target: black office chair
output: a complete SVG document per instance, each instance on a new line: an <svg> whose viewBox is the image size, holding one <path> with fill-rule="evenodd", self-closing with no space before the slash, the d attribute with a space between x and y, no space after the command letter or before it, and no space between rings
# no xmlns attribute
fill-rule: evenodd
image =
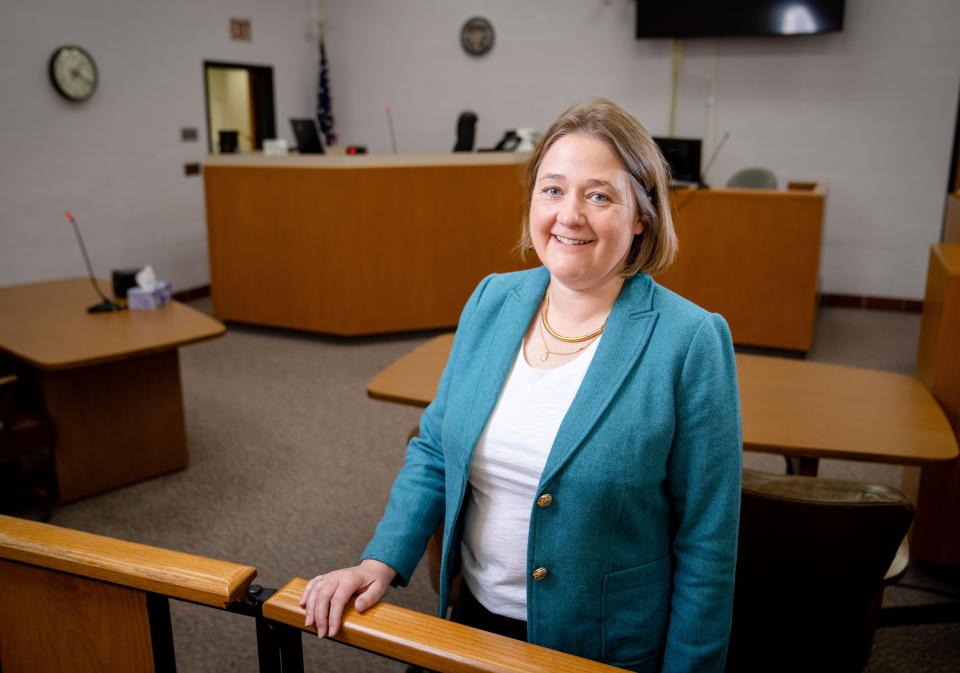
<svg viewBox="0 0 960 673"><path fill-rule="evenodd" d="M760 167L743 168L738 171L727 181L727 188L756 189L777 189L778 183L776 176L773 172L768 169Z"/></svg>
<svg viewBox="0 0 960 673"><path fill-rule="evenodd" d="M235 130L220 130L218 134L218 140L219 152L222 154L233 154L238 152L239 132Z"/></svg>
<svg viewBox="0 0 960 673"><path fill-rule="evenodd" d="M769 474L744 469L733 625L727 664L727 672L858 672L864 669L869 659L884 587L902 577L909 557L904 539L913 517L913 507L903 494L891 487L809 477Z"/></svg>
<svg viewBox="0 0 960 673"><path fill-rule="evenodd" d="M36 403L31 403L31 396L23 390L16 373L0 376L0 512L49 520L53 506L57 499L56 481L53 463L53 449L55 434L53 423Z"/></svg>
<svg viewBox="0 0 960 673"><path fill-rule="evenodd" d="M456 143L453 149L454 152L470 152L474 150L476 127L478 117L475 113L468 111L464 111L459 115L457 123L457 138Z"/></svg>

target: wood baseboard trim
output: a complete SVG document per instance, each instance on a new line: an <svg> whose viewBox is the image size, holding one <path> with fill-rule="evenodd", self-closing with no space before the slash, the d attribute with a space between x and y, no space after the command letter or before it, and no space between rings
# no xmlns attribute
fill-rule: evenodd
<svg viewBox="0 0 960 673"><path fill-rule="evenodd" d="M913 313L922 313L923 307L923 302L919 300L839 294L825 294L820 294L819 305L823 306L880 310Z"/></svg>
<svg viewBox="0 0 960 673"><path fill-rule="evenodd" d="M922 313L923 302L919 300L840 294L822 293L819 297L819 306L826 306L914 313ZM211 285L204 285L198 287L185 289L174 293L174 297L177 301L186 302L211 296Z"/></svg>
<svg viewBox="0 0 960 673"><path fill-rule="evenodd" d="M185 289L174 293L173 298L180 302L187 302L211 296L211 285L204 285L198 287Z"/></svg>

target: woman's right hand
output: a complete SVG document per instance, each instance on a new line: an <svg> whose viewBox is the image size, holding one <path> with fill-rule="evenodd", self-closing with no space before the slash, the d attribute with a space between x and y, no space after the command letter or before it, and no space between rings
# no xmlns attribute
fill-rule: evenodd
<svg viewBox="0 0 960 673"><path fill-rule="evenodd" d="M356 595L355 607L360 613L377 603L385 594L397 573L388 565L372 559L366 559L356 566L333 571L324 575L317 576L310 580L302 594L299 603L305 610L305 626L316 624L318 637L335 636L340 630L343 611L352 597Z"/></svg>

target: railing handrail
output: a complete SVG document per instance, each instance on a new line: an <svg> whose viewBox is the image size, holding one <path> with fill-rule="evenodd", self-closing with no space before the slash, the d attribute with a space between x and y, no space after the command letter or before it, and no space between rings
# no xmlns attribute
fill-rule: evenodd
<svg viewBox="0 0 960 673"><path fill-rule="evenodd" d="M351 606L346 609L341 630L333 640L384 656L410 663L441 673L621 673L623 669L458 624L381 601L361 614ZM317 628L304 626L305 611L298 603L307 580L295 577L263 604L263 617L315 634Z"/></svg>
<svg viewBox="0 0 960 673"><path fill-rule="evenodd" d="M64 572L220 608L243 598L257 571L253 567L116 539L22 519L0 515L0 558Z"/></svg>

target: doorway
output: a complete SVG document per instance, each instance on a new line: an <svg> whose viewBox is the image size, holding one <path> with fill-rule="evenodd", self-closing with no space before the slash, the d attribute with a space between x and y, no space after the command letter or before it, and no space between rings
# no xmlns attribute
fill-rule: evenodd
<svg viewBox="0 0 960 673"><path fill-rule="evenodd" d="M234 151L249 152L262 149L263 140L276 137L275 111L272 67L218 62L204 61L204 87L207 118L208 150L212 154L231 149L220 145L221 131L236 132L236 146Z"/></svg>

